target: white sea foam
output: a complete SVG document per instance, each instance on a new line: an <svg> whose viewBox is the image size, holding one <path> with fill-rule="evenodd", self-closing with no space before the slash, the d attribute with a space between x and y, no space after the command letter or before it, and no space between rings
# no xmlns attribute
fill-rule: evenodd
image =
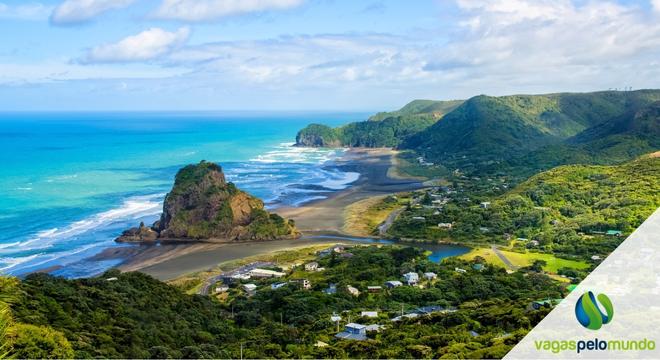
<svg viewBox="0 0 660 360"><path fill-rule="evenodd" d="M340 173L331 178L319 183L319 185L329 189L335 190L339 190L344 189L354 182L358 180L360 176L360 174L356 172L347 172L343 173Z"/></svg>
<svg viewBox="0 0 660 360"><path fill-rule="evenodd" d="M312 163L321 164L337 157L344 150L342 149L312 148L313 147L298 147L292 146L296 143L281 143L275 149L250 160L254 162L269 163L283 162L281 163Z"/></svg>
<svg viewBox="0 0 660 360"><path fill-rule="evenodd" d="M162 211L161 200L164 194L155 194L153 195L133 197L125 200L120 207L96 214L82 220L74 222L67 226L62 228L54 228L38 232L34 237L28 240L11 244L5 244L0 247L0 253L14 253L35 250L45 249L51 247L56 243L61 243L93 229L109 225L117 221L133 219L151 215L157 215Z"/></svg>

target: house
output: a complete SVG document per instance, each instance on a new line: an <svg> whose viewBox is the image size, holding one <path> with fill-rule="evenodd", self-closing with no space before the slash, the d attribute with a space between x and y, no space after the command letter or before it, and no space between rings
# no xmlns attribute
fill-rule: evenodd
<svg viewBox="0 0 660 360"><path fill-rule="evenodd" d="M283 287L288 283L284 282L279 282L277 283L271 284L271 289L275 290Z"/></svg>
<svg viewBox="0 0 660 360"><path fill-rule="evenodd" d="M380 286L368 286L367 288L369 293L377 293L381 291L382 289L382 287Z"/></svg>
<svg viewBox="0 0 660 360"><path fill-rule="evenodd" d="M374 324L372 325L367 325L366 327L366 331L369 332L373 331L378 332L386 327L384 325Z"/></svg>
<svg viewBox="0 0 660 360"><path fill-rule="evenodd" d="M456 267L455 270L455 272L461 273L465 273L468 272L464 269Z"/></svg>
<svg viewBox="0 0 660 360"><path fill-rule="evenodd" d="M420 315L431 315L429 314L440 312L445 310L442 306L432 305L431 306L427 306L418 308L411 312Z"/></svg>
<svg viewBox="0 0 660 360"><path fill-rule="evenodd" d="M404 319L411 319L419 317L419 314L415 313L408 313L410 314L406 314L395 317L390 320L393 322L395 322L400 321Z"/></svg>
<svg viewBox="0 0 660 360"><path fill-rule="evenodd" d="M486 232L490 232L490 228L486 227L480 227L479 229L480 231L485 233Z"/></svg>
<svg viewBox="0 0 660 360"><path fill-rule="evenodd" d="M306 264L305 265L305 270L308 271L316 271L318 269L318 265L320 265L316 262L311 262Z"/></svg>
<svg viewBox="0 0 660 360"><path fill-rule="evenodd" d="M311 284L309 280L305 279L293 279L295 280L291 280L288 282L299 284L303 289L307 289L305 290L311 289Z"/></svg>
<svg viewBox="0 0 660 360"><path fill-rule="evenodd" d="M412 220L419 221L425 221L426 219L425 217L421 216L416 216L412 217Z"/></svg>
<svg viewBox="0 0 660 360"><path fill-rule="evenodd" d="M336 294L337 290L336 284L332 283L330 283L328 288L325 289L324 292L329 295Z"/></svg>
<svg viewBox="0 0 660 360"><path fill-rule="evenodd" d="M315 346L320 348L329 346L330 345L326 343L319 340L315 343L314 347Z"/></svg>
<svg viewBox="0 0 660 360"><path fill-rule="evenodd" d="M438 227L441 228L448 229L452 229L453 225L452 223L438 223Z"/></svg>
<svg viewBox="0 0 660 360"><path fill-rule="evenodd" d="M390 289L401 286L403 285L401 281L393 280L395 281L389 281L385 282L385 286Z"/></svg>
<svg viewBox="0 0 660 360"><path fill-rule="evenodd" d="M436 274L432 272L425 272L423 277L430 281L431 280L433 280L437 278L437 274Z"/></svg>
<svg viewBox="0 0 660 360"><path fill-rule="evenodd" d="M337 334L334 336L340 339L353 340L358 340L358 341L367 339L366 333L367 329L367 326L355 323L350 323L345 326L344 331Z"/></svg>
<svg viewBox="0 0 660 360"><path fill-rule="evenodd" d="M266 269L255 268L255 269L250 270L249 274L251 277L262 278L282 277L286 275L285 273Z"/></svg>
<svg viewBox="0 0 660 360"><path fill-rule="evenodd" d="M358 296L360 293L358 289L350 285L347 285L347 290L350 294L354 296Z"/></svg>
<svg viewBox="0 0 660 360"><path fill-rule="evenodd" d="M539 241L535 240L531 240L530 242L529 240L529 245L532 246L538 246L540 244Z"/></svg>
<svg viewBox="0 0 660 360"><path fill-rule="evenodd" d="M230 278L230 280L249 280L251 277L252 276L248 273L239 273L232 275Z"/></svg>
<svg viewBox="0 0 660 360"><path fill-rule="evenodd" d="M417 273L413 272L410 272L403 275L404 278L406 283L409 285L416 285L419 280L419 277Z"/></svg>
<svg viewBox="0 0 660 360"><path fill-rule="evenodd" d="M619 237L622 236L622 231L616 230L608 230L605 234L608 236L615 236Z"/></svg>
<svg viewBox="0 0 660 360"><path fill-rule="evenodd" d="M544 300L534 301L530 304L528 308L530 309L537 310L541 309L543 307L552 307L562 301L562 299L546 299Z"/></svg>
<svg viewBox="0 0 660 360"><path fill-rule="evenodd" d="M591 255L591 260L597 261L602 259L601 258L599 255L598 255L593 255L592 257Z"/></svg>
<svg viewBox="0 0 660 360"><path fill-rule="evenodd" d="M249 283L251 284L247 284L243 285L243 289L247 294L249 296L255 295L257 287L255 284Z"/></svg>
<svg viewBox="0 0 660 360"><path fill-rule="evenodd" d="M229 289L229 287L225 285L220 285L215 288L215 293L223 293L228 291Z"/></svg>
<svg viewBox="0 0 660 360"><path fill-rule="evenodd" d="M490 207L491 203L492 202L481 202L480 205L480 207L484 209L488 209Z"/></svg>
<svg viewBox="0 0 660 360"><path fill-rule="evenodd" d="M362 311L361 313L361 317L373 318L377 318L378 316L378 312L376 311Z"/></svg>

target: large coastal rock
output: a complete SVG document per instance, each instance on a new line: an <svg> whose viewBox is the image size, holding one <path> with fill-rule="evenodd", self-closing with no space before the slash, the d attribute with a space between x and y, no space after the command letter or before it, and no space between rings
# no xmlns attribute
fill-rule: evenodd
<svg viewBox="0 0 660 360"><path fill-rule="evenodd" d="M296 142L295 146L310 147L338 147L342 146L338 133L338 130L321 124L310 124L298 132L296 136Z"/></svg>
<svg viewBox="0 0 660 360"><path fill-rule="evenodd" d="M122 242L139 242L163 240L203 240L207 239L231 241L236 240L271 240L287 238L294 238L300 236L292 220L287 221L278 215L266 212L262 201L240 190L232 182L227 182L220 166L214 163L203 161L196 165L188 165L177 172L173 188L165 197L162 216L150 229L144 226L127 230L116 240Z"/></svg>

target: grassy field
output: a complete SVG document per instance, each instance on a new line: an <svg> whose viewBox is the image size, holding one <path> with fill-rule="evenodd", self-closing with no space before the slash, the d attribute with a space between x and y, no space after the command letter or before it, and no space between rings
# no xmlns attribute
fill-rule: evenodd
<svg viewBox="0 0 660 360"><path fill-rule="evenodd" d="M440 165L428 166L424 166L419 164L416 159L417 155L411 152L399 152L393 156L393 162L394 166L389 169L388 176L395 178L417 179L423 181L432 179L445 178L448 174L447 169Z"/></svg>
<svg viewBox="0 0 660 360"><path fill-rule="evenodd" d="M344 211L344 226L342 230L348 234L356 236L372 236L377 234L377 228L387 217L391 212L407 204L410 198L408 193L397 194L396 198L389 196L376 196L359 201L348 206Z"/></svg>
<svg viewBox="0 0 660 360"><path fill-rule="evenodd" d="M530 265L536 260L542 260L546 262L546 266L542 268L547 272L552 273L556 273L559 269L564 267L578 269L585 269L589 267L589 264L585 262L558 258L551 254L537 253L529 252L525 253L509 252L511 251L499 250L513 265L520 267L525 267ZM497 265L502 267L506 267L500 258L489 248L477 248L462 256L463 259L472 259L477 256L481 256L489 263Z"/></svg>

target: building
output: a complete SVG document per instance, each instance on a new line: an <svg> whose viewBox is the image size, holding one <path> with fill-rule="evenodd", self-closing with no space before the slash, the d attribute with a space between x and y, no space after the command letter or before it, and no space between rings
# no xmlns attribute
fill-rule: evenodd
<svg viewBox="0 0 660 360"><path fill-rule="evenodd" d="M250 270L249 274L251 277L260 278L267 278L278 277L276 278L282 277L286 275L285 273L266 269L255 268L255 269Z"/></svg>
<svg viewBox="0 0 660 360"><path fill-rule="evenodd" d="M480 205L481 208L487 209L491 206L491 202L481 202Z"/></svg>
<svg viewBox="0 0 660 360"><path fill-rule="evenodd" d="M401 286L404 284L400 281L395 280L393 281L389 281L385 282L385 286L390 289Z"/></svg>
<svg viewBox="0 0 660 360"><path fill-rule="evenodd" d="M361 313L361 317L373 318L377 318L378 316L378 312L376 311L362 311Z"/></svg>
<svg viewBox="0 0 660 360"><path fill-rule="evenodd" d="M430 281L431 280L433 280L437 278L437 274L432 272L425 272L424 274L424 278Z"/></svg>
<svg viewBox="0 0 660 360"><path fill-rule="evenodd" d="M257 285L251 283L249 284L247 284L243 285L243 289L247 294L249 296L256 294Z"/></svg>
<svg viewBox="0 0 660 360"><path fill-rule="evenodd" d="M615 236L619 237L622 236L622 231L616 230L608 230L606 233L606 235L611 236Z"/></svg>
<svg viewBox="0 0 660 360"><path fill-rule="evenodd" d="M598 255L593 255L592 257L591 255L591 260L597 261L602 259L601 258L599 255Z"/></svg>
<svg viewBox="0 0 660 360"><path fill-rule="evenodd" d="M347 285L347 290L351 295L355 296L359 296L360 293L358 289L350 285Z"/></svg>
<svg viewBox="0 0 660 360"><path fill-rule="evenodd" d="M318 268L319 264L316 262L312 262L305 264L305 270L308 271L316 271Z"/></svg>
<svg viewBox="0 0 660 360"><path fill-rule="evenodd" d="M355 323L350 323L345 326L344 331L337 334L334 336L340 339L353 340L358 340L358 341L367 339L366 333L367 329L367 326Z"/></svg>
<svg viewBox="0 0 660 360"><path fill-rule="evenodd" d="M325 289L324 292L329 295L336 294L337 290L336 284L332 283L330 283L328 287L328 288Z"/></svg>
<svg viewBox="0 0 660 360"><path fill-rule="evenodd" d="M455 270L456 272L460 273L464 273L468 272L464 269L456 267Z"/></svg>
<svg viewBox="0 0 660 360"><path fill-rule="evenodd" d="M412 217L412 220L419 221L425 221L426 219L425 217L421 216L416 216Z"/></svg>
<svg viewBox="0 0 660 360"><path fill-rule="evenodd" d="M438 227L441 228L448 229L452 229L453 225L452 223L438 223Z"/></svg>
<svg viewBox="0 0 660 360"><path fill-rule="evenodd" d="M531 246L535 246L534 247L539 245L540 244L539 241L535 240L531 240L530 242L529 240L529 245Z"/></svg>
<svg viewBox="0 0 660 360"><path fill-rule="evenodd" d="M368 286L367 288L369 293L377 293L381 291L382 289L382 287L380 286Z"/></svg>
<svg viewBox="0 0 660 360"><path fill-rule="evenodd" d="M541 309L543 307L552 307L562 301L562 299L544 299L546 300L533 301L529 306L530 309L537 310Z"/></svg>
<svg viewBox="0 0 660 360"><path fill-rule="evenodd" d="M229 289L229 287L225 285L220 285L215 288L215 293L223 293L228 291Z"/></svg>
<svg viewBox="0 0 660 360"><path fill-rule="evenodd" d="M404 278L406 283L409 285L415 285L418 283L419 279L419 277L417 273L413 272L410 272L403 275Z"/></svg>
<svg viewBox="0 0 660 360"><path fill-rule="evenodd" d="M284 282L279 282L277 283L271 284L271 289L275 290L283 287L288 283Z"/></svg>

